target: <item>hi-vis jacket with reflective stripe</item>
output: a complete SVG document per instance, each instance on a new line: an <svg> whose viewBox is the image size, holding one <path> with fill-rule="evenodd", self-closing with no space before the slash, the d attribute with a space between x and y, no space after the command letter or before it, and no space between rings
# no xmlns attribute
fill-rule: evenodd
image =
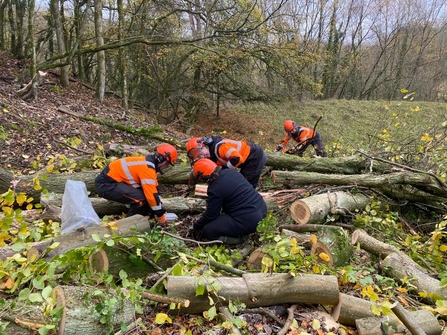
<svg viewBox="0 0 447 335"><path fill-rule="evenodd" d="M296 142L301 144L302 145L306 145L307 141L308 140L312 138L315 134L314 130L311 128L300 126L298 129L298 136L293 137L291 133L287 131L286 137L282 140L281 145L284 147L288 142L292 137Z"/></svg>
<svg viewBox="0 0 447 335"><path fill-rule="evenodd" d="M128 157L122 158L114 161L109 164L109 168L110 170L107 175L118 182L123 182L135 188L142 188L146 199L149 205L154 212L163 209L158 194L158 185L156 168L153 156L149 155L148 156Z"/></svg>
<svg viewBox="0 0 447 335"><path fill-rule="evenodd" d="M233 166L238 167L245 162L250 153L251 148L247 142L243 140L241 141L237 141L229 139L223 139L215 145L214 150L215 155L217 158L216 164L220 166L225 166L229 160Z"/></svg>

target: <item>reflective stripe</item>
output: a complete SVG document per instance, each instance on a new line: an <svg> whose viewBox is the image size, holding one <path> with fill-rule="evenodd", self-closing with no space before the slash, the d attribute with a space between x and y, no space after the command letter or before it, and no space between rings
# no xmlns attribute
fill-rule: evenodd
<svg viewBox="0 0 447 335"><path fill-rule="evenodd" d="M161 204L156 206L151 206L151 209L155 211L160 210L163 208Z"/></svg>
<svg viewBox="0 0 447 335"><path fill-rule="evenodd" d="M152 179L142 179L141 181L141 185L146 184L156 185L156 181Z"/></svg>
<svg viewBox="0 0 447 335"><path fill-rule="evenodd" d="M240 152L242 148L242 142L228 139L223 139L223 140L217 143L215 147L215 155L221 163L226 164L230 155L233 151L238 151ZM218 151L221 145L225 143L237 144L237 148L232 148L225 153L226 160L223 159L219 156Z"/></svg>
<svg viewBox="0 0 447 335"><path fill-rule="evenodd" d="M121 165L126 176L131 186L135 188L139 188L141 186L137 183L136 183L131 173L130 172L128 167L131 166L144 165L148 165L155 169L155 164L151 162L147 161L136 161L128 162L124 159L121 159ZM149 181L145 183L149 184ZM153 183L155 184L155 180Z"/></svg>

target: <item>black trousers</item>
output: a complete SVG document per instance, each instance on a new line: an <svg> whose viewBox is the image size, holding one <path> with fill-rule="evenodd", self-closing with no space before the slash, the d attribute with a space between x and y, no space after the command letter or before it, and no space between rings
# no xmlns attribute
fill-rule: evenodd
<svg viewBox="0 0 447 335"><path fill-rule="evenodd" d="M259 181L262 170L267 160L267 156L264 150L258 145L250 145L251 149L250 154L247 159L240 167L240 172L255 189Z"/></svg>
<svg viewBox="0 0 447 335"><path fill-rule="evenodd" d="M135 188L123 182L119 183L110 178L102 171L95 179L95 188L98 195L106 199L130 205L130 207L127 216L131 216L136 214L140 214L144 216L148 215L152 216L152 210L149 205L141 188Z"/></svg>

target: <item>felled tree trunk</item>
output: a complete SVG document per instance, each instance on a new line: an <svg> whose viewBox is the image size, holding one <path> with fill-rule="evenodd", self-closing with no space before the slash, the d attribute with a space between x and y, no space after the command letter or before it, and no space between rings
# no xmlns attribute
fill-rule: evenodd
<svg viewBox="0 0 447 335"><path fill-rule="evenodd" d="M123 299L115 296L109 292L105 292L101 295L93 294L98 288L79 287L67 286L57 286L54 290L56 294L57 302L57 307L64 307L63 312L59 327L58 335L93 335L109 333L109 325L100 322L101 315L96 308L98 304L102 304L109 299L117 298L117 302L112 310L108 311L110 314L110 326L116 326L120 324L127 324L133 321L135 317L135 309L130 299ZM101 310L105 307L101 307Z"/></svg>
<svg viewBox="0 0 447 335"><path fill-rule="evenodd" d="M218 293L218 297L212 295L214 301L218 300L224 306L228 305L228 301L239 301L245 303L248 308L267 306L286 303L309 303L316 304L333 305L337 304L339 297L339 293L337 277L333 276L310 275L304 274L296 277L288 274L268 274L255 273L251 274L243 274L242 278L226 277L217 277L212 279L220 284L221 288ZM180 309L180 313L200 313L210 308L210 303L206 291L204 295L196 296L196 290L198 286L197 278L193 277L179 276L168 276L166 285L167 291L167 295L173 297L180 297L190 301L189 307Z"/></svg>
<svg viewBox="0 0 447 335"><path fill-rule="evenodd" d="M121 324L129 324L135 317L135 310L131 301L117 296L113 293L103 291L101 295L96 294L101 290L97 287L56 286L53 291L56 298L56 307L63 307L62 317L59 323L58 335L92 335L105 334L110 332L109 326L115 327ZM46 325L52 321L43 314L43 306L39 304L28 305L18 302L8 307L11 309L3 309L0 320L12 322L22 327L22 331L14 333L7 327L8 334L31 334L27 331L33 331L33 334L37 334L37 330ZM100 322L102 307L96 306L111 298L117 298L117 303L108 312L110 316L110 324L108 325Z"/></svg>
<svg viewBox="0 0 447 335"><path fill-rule="evenodd" d="M447 197L447 189L437 179L430 175L422 173L408 172L397 172L381 175L364 174L352 175L326 174L309 172L285 171L275 170L271 172L272 178L276 183L291 186L295 186L313 184L342 185L353 185L374 188L387 192L387 189L395 185L409 185L427 193L441 197Z"/></svg>
<svg viewBox="0 0 447 335"><path fill-rule="evenodd" d="M53 243L58 243L56 247L44 255L44 259L49 260L70 250L90 245L96 245L98 242L91 236L96 235L103 237L106 235L116 234L122 236L131 236L135 235L135 231L142 232L150 232L150 226L147 220L147 218L140 215L135 215L130 217L119 220L112 226L97 226L84 228L71 232L66 233L53 239L34 243L27 253L27 257L30 259L34 257L39 258ZM0 258L4 259L5 254L3 252ZM1 248L2 252L6 248Z"/></svg>
<svg viewBox="0 0 447 335"><path fill-rule="evenodd" d="M441 287L441 282L438 280L428 275L425 270L410 259L405 255L401 253L392 253L383 259L383 261L379 264L382 271L393 278L400 279L407 277L412 279L411 284L415 286L418 291L422 291L428 294L435 294L442 298L442 300L447 300L447 287Z"/></svg>
<svg viewBox="0 0 447 335"><path fill-rule="evenodd" d="M346 215L357 209L361 209L371 202L370 198L360 193L354 194L339 191L341 192L329 192L324 194L320 194L301 199L294 202L290 207L291 217L299 224L311 224L324 223L326 219L327 215Z"/></svg>
<svg viewBox="0 0 447 335"><path fill-rule="evenodd" d="M385 335L389 335L397 333L405 333L409 331L400 321L400 320L393 315L387 315L389 316L377 317L373 317L358 319L354 322L359 335L382 335L384 334L381 328L382 324L387 327L388 331ZM442 332L442 327L431 312L427 310L416 310L418 311L408 312L409 315L414 322L421 327L426 335L440 335Z"/></svg>
<svg viewBox="0 0 447 335"><path fill-rule="evenodd" d="M166 198L162 197L163 206L165 207L167 211L177 214L194 213L200 213L205 211L206 207L206 199L200 198L190 198L178 197ZM89 198L96 213L100 216L105 215L124 214L128 212L128 208L123 204L101 198L93 198ZM56 195L53 194L50 200L48 197L41 201L42 207L46 208L47 206L60 207L62 206L62 194ZM268 210L273 210L278 209L278 205L274 199L270 199L266 201Z"/></svg>

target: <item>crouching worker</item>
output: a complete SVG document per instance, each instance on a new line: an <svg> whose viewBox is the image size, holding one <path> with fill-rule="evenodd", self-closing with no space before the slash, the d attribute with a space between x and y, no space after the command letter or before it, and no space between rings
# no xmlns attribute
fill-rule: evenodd
<svg viewBox="0 0 447 335"><path fill-rule="evenodd" d="M195 162L192 172L193 177L195 181L208 183L207 194L207 206L205 211L202 215L194 224L192 228L202 232L201 236L209 240L221 240L224 244L231 245L236 245L240 244L244 241L244 237L256 231L259 222L266 217L267 211L267 207L265 202L261 196L252 186L240 173L233 169L223 169L207 158L201 158Z"/></svg>
<svg viewBox="0 0 447 335"><path fill-rule="evenodd" d="M154 216L160 225L164 225L167 223L166 212L161 203L158 190L157 172L161 172L170 166L174 164L178 156L177 150L171 144L161 144L155 149L155 153L147 156L129 157L122 158L111 162L95 179L95 186L97 194L106 199L130 205L127 216L138 214L145 216Z"/></svg>

